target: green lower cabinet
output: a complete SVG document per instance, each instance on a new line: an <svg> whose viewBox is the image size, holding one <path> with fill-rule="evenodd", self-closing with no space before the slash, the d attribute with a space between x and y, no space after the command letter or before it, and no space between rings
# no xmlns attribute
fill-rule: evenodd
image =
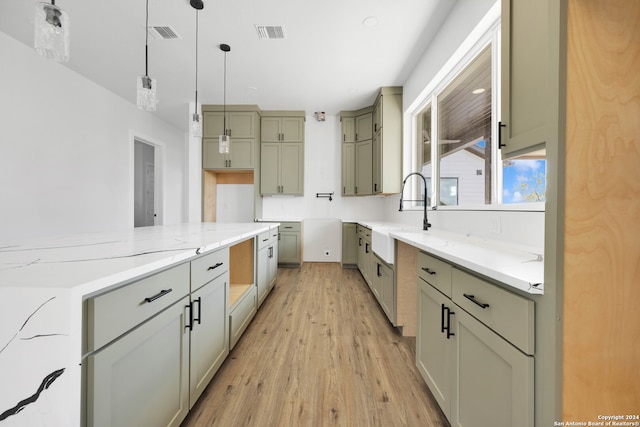
<svg viewBox="0 0 640 427"><path fill-rule="evenodd" d="M358 249L358 238L356 232L356 223L343 223L342 234L342 263L343 267L353 267L357 265Z"/></svg>
<svg viewBox="0 0 640 427"><path fill-rule="evenodd" d="M300 266L302 263L302 230L300 222L281 222L279 236L277 256L278 264L283 265Z"/></svg>
<svg viewBox="0 0 640 427"><path fill-rule="evenodd" d="M416 341L416 364L418 369L440 407L452 426L481 427L510 427L515 426L534 427L534 357L524 353L463 309L422 278L418 278L417 336ZM484 308L488 310L496 308L491 304Z"/></svg>
<svg viewBox="0 0 640 427"><path fill-rule="evenodd" d="M135 427L144 425L155 426L179 426L189 410L189 330L184 327L189 321L185 314L185 308L189 303L189 298L185 297L147 322L91 355L86 359L87 379L87 426L93 427L104 426Z"/></svg>

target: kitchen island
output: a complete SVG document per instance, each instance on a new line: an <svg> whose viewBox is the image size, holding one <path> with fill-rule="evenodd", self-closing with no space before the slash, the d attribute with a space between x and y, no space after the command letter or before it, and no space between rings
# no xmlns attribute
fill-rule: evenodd
<svg viewBox="0 0 640 427"><path fill-rule="evenodd" d="M4 244L0 249L0 375L3 385L0 391L0 423L11 426L59 425L72 426L82 425L83 395L82 367L86 356L86 301L93 297L191 261L197 260L278 227L278 223L195 223L132 229L124 231L69 235L13 244Z"/></svg>

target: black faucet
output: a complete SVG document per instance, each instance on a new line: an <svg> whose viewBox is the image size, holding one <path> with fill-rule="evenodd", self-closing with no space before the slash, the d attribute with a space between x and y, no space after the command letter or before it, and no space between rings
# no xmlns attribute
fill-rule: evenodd
<svg viewBox="0 0 640 427"><path fill-rule="evenodd" d="M400 201L399 211L402 212L403 210L403 198L404 188L407 181L409 177L413 175L417 175L421 177L424 183L424 197L423 204L424 208L423 225L423 230L427 230L432 225L428 222L427 215L427 182L425 177L420 173L416 172L412 172L405 177L402 184L402 188L401 192Z"/></svg>

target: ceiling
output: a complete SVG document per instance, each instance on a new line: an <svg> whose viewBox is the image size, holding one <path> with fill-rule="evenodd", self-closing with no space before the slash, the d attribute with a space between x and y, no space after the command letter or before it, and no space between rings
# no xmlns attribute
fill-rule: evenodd
<svg viewBox="0 0 640 427"><path fill-rule="evenodd" d="M227 55L227 104L256 104L263 109L305 110L309 115L318 110L331 114L372 104L379 86L402 85L457 0L327 0L320 2L305 0L203 0L205 5L199 16L198 97L203 104L223 104L224 53L218 49L221 43L230 44L231 50ZM136 77L144 74L145 0L58 0L55 4L68 13L71 21L71 60L63 65L135 104ZM157 79L159 104L155 115L186 132L188 120L188 103L195 99L195 31L196 13L187 0L149 0L149 26L170 26L180 38L162 41L149 35L149 76ZM33 43L33 18L35 1L0 0L0 30L30 47ZM259 38L255 25L279 25L284 27L285 39L265 40ZM364 25L367 17L375 17L377 26Z"/></svg>

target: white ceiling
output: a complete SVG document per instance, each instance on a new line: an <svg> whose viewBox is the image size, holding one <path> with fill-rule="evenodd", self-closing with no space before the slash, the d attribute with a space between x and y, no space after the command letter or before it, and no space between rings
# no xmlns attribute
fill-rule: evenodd
<svg viewBox="0 0 640 427"><path fill-rule="evenodd" d="M305 110L309 115L318 110L335 115L341 110L355 109L371 104L379 86L402 85L457 0L327 0L320 2L305 0L204 0L205 7L199 14L199 101L205 104L222 104L224 55L217 46L222 43L230 44L231 50L227 55L227 104L256 104L263 109ZM71 23L71 60L64 65L135 104L135 77L144 74L145 0L57 0L56 4L69 14ZM188 103L195 99L195 11L186 0L149 0L149 26L171 26L181 38L176 40L158 40L149 35L149 75L157 79L159 103L156 115L186 132L188 117ZM34 0L0 0L0 30L30 47L33 41ZM285 40L260 40L254 25L283 25L286 32ZM371 16L377 17L378 25L373 27L364 26L362 21Z"/></svg>

